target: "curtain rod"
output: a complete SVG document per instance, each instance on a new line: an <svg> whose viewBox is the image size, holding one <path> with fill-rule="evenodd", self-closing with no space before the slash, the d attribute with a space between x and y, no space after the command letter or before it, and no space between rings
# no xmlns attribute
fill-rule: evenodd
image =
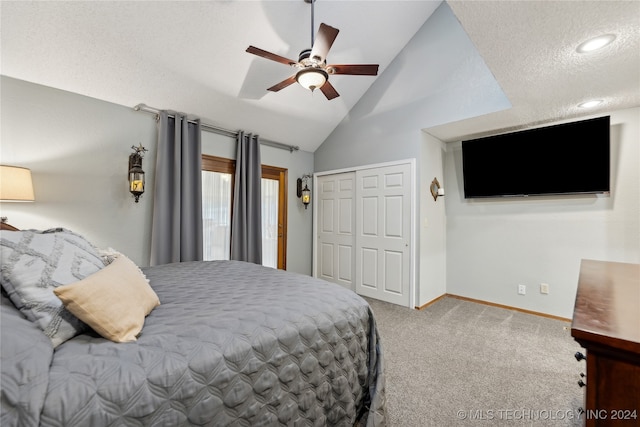
<svg viewBox="0 0 640 427"><path fill-rule="evenodd" d="M207 123L201 122L201 129L207 131L234 138L238 137L238 132L229 130ZM260 138L260 144L276 148L285 149L291 152L300 150L298 146L293 146L281 143ZM160 110L150 107L143 103L141 103L132 108L136 111L141 111L158 115ZM170 116L175 118L172 114Z"/></svg>

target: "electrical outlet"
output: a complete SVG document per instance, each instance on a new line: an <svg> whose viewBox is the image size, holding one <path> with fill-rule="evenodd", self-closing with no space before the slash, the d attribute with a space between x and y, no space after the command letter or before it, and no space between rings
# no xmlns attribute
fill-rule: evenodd
<svg viewBox="0 0 640 427"><path fill-rule="evenodd" d="M545 283L541 283L540 286L540 293L543 294L549 294L549 284Z"/></svg>
<svg viewBox="0 0 640 427"><path fill-rule="evenodd" d="M525 295L526 293L526 285L521 285L523 284L519 285L518 286L518 294L521 295Z"/></svg>

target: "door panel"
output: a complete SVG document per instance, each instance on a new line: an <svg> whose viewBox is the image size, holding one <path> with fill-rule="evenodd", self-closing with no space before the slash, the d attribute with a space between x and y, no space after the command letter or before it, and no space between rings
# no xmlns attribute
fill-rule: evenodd
<svg viewBox="0 0 640 427"><path fill-rule="evenodd" d="M409 306L410 298L411 211L410 164L397 165L356 171L356 216L357 232L355 241L357 273L355 280L355 291L362 295L402 305Z"/></svg>
<svg viewBox="0 0 640 427"><path fill-rule="evenodd" d="M359 285L364 288L368 288L374 291L377 289L377 275L378 253L377 249L373 248L365 248L361 248L362 262L360 266L361 275L360 276L361 279Z"/></svg>
<svg viewBox="0 0 640 427"><path fill-rule="evenodd" d="M352 262L354 258L353 255L353 249L352 245L339 245L339 280L351 282L352 280Z"/></svg>
<svg viewBox="0 0 640 427"><path fill-rule="evenodd" d="M355 173L351 172L319 177L317 181L319 203L318 222L317 228L318 232L317 246L319 250L319 263L320 269L319 278L339 284L354 291L354 235L355 213L354 203Z"/></svg>
<svg viewBox="0 0 640 427"><path fill-rule="evenodd" d="M339 233L342 235L352 235L353 232L352 227L352 219L354 215L353 204L353 198L341 198L339 201L340 210L339 211Z"/></svg>
<svg viewBox="0 0 640 427"><path fill-rule="evenodd" d="M328 200L324 199L321 202L321 214L322 218L321 225L321 231L324 233L330 233L330 234L334 232L333 218L334 218L334 202L333 198Z"/></svg>
<svg viewBox="0 0 640 427"><path fill-rule="evenodd" d="M385 291L399 295L402 295L402 282L403 274L402 267L404 255L400 252L390 251L384 251L384 277Z"/></svg>
<svg viewBox="0 0 640 427"><path fill-rule="evenodd" d="M325 278L333 278L334 275L333 270L333 245L329 244L322 244L320 254L321 252L321 272L320 277Z"/></svg>
<svg viewBox="0 0 640 427"><path fill-rule="evenodd" d="M385 184L386 188L397 187L402 187L403 185L403 174L399 173L391 173L387 175L385 175Z"/></svg>
<svg viewBox="0 0 640 427"><path fill-rule="evenodd" d="M361 227L361 234L369 236L376 237L378 232L378 227L377 223L378 219L378 197L363 197L360 198L362 205L362 210L368 214L359 216Z"/></svg>
<svg viewBox="0 0 640 427"><path fill-rule="evenodd" d="M384 216L385 220L384 237L393 238L403 238L403 208L402 204L403 200L403 196L386 196L384 199L385 209Z"/></svg>

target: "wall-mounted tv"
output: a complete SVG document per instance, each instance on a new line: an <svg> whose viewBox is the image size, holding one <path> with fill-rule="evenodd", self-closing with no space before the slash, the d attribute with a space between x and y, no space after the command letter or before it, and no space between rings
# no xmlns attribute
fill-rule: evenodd
<svg viewBox="0 0 640 427"><path fill-rule="evenodd" d="M610 189L610 116L597 118L481 138L462 142L463 177L465 198L502 197L519 196L608 193Z"/></svg>

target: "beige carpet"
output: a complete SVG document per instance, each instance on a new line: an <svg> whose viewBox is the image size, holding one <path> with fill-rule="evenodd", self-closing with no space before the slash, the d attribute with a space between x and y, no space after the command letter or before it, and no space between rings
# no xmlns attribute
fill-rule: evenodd
<svg viewBox="0 0 640 427"><path fill-rule="evenodd" d="M585 361L577 362L573 355L582 348L570 337L570 323L506 309L445 297L423 310L413 310L367 298L373 309L381 337L385 358L387 409L389 426L481 426L498 425L521 426L582 426L577 410L582 406L583 389L578 387L579 374L586 371Z"/></svg>

